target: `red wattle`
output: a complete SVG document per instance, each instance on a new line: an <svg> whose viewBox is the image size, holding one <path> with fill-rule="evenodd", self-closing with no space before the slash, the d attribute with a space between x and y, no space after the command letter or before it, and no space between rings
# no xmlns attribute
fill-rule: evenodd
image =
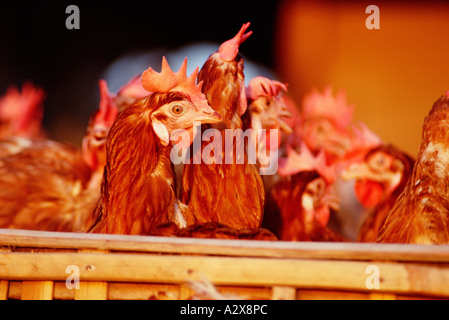
<svg viewBox="0 0 449 320"><path fill-rule="evenodd" d="M383 186L379 183L375 181L369 180L358 180L355 184L355 192L358 199L364 207L368 208L372 208L378 205L382 199L384 190Z"/></svg>
<svg viewBox="0 0 449 320"><path fill-rule="evenodd" d="M330 216L330 210L328 206L326 205L324 205L322 206L316 210L316 219L321 226L324 227L326 226L329 220Z"/></svg>

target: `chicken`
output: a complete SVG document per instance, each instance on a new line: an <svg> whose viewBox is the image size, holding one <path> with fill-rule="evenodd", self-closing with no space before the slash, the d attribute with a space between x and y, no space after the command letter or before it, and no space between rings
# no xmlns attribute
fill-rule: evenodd
<svg viewBox="0 0 449 320"><path fill-rule="evenodd" d="M357 197L364 207L370 210L359 232L358 241L365 242L375 242L377 238L380 225L388 212L391 210L396 200L403 190L413 169L414 159L394 146L382 144L382 145L371 149L366 155L363 162L352 164L342 175L344 179L356 179L355 192Z"/></svg>
<svg viewBox="0 0 449 320"><path fill-rule="evenodd" d="M277 160L282 137L282 133L289 135L292 133L292 129L285 123L284 118L292 117L285 103L283 91L287 92L287 85L277 81L271 80L265 77L258 76L252 79L247 86L246 91L248 106L246 113L242 117L243 127L245 130L250 129L254 130L257 135L256 148L258 155L258 164L262 173L268 173L262 176L265 185L266 180L271 180L275 175L271 168L278 168L273 166L272 162ZM275 135L271 134L275 131Z"/></svg>
<svg viewBox="0 0 449 320"><path fill-rule="evenodd" d="M315 155L324 149L327 162L331 163L343 157L351 146L350 141L349 125L351 124L354 110L353 106L347 104L344 92L338 93L334 98L331 87L326 87L323 93L313 89L304 99L301 112L298 121L294 128L294 133L287 143L296 149L303 141Z"/></svg>
<svg viewBox="0 0 449 320"><path fill-rule="evenodd" d="M198 80L204 82L203 91L211 107L222 116L223 122L214 126L219 131L222 141L220 148L221 163L216 160L209 163L201 162L194 163L198 153L193 156L193 163L184 164L181 193L181 201L189 206L191 215L187 218L187 225L202 224L210 222L216 222L224 224L233 229L259 229L262 220L265 196L261 177L255 164L249 163L247 153L245 148L241 165L236 160L236 152L231 154L226 152L226 130L230 129L234 133L242 129L241 115L246 111L247 104L245 91L243 70L244 66L243 60L238 53L239 45L249 37L251 32L245 33L250 24L248 23L243 25L235 37L225 42L219 47L218 52L213 53L205 62L198 76ZM200 153L204 154L204 150L210 146L210 142L202 141ZM232 139L233 149L238 144ZM225 163L227 158L233 163Z"/></svg>
<svg viewBox="0 0 449 320"><path fill-rule="evenodd" d="M335 230L349 240L353 241L357 241L360 231L361 226L371 210L363 206L357 197L355 185L357 183L352 179L344 179L342 175L352 164L359 164L363 162L368 152L377 148L383 145L383 143L379 136L372 131L362 122L358 122L350 125L348 128L350 136L350 146L345 155L341 158L336 159L335 163L337 170L337 178L334 183L337 195L340 199L340 210L332 212L329 224L330 227Z"/></svg>
<svg viewBox="0 0 449 320"><path fill-rule="evenodd" d="M449 92L447 92L436 101L424 121L421 146L411 175L403 191L398 198L391 211L387 214L380 227L377 242L384 243L435 244L449 244L449 176L447 170L449 163L449 148L447 135L449 126Z"/></svg>
<svg viewBox="0 0 449 320"><path fill-rule="evenodd" d="M286 105L287 96L283 93L287 91L287 85L264 77L259 76L250 80L246 90L248 105L247 111L242 117L243 125L244 129L267 130L258 137L257 146L258 150L266 156L272 156L267 165L258 163L263 169L271 164L272 160L278 162L278 158L282 152L279 150L283 135L281 133L287 136L292 133L292 129L286 123L287 119L292 116ZM275 174L262 175L264 186L265 195L264 216L262 223L263 227L266 223L269 227L272 219L277 220L275 204L271 197L271 188L280 178L276 172ZM270 142L272 130L277 130L277 141Z"/></svg>
<svg viewBox="0 0 449 320"><path fill-rule="evenodd" d="M344 181L340 175L340 171L352 163L362 161L367 151L371 148L380 144L381 140L362 123L353 123L354 106L348 104L344 92L333 95L331 87L326 87L322 93L314 89L304 99L301 111L294 129L294 133L288 138L288 145L295 148L304 141L315 156L323 151L326 157L326 163L336 165L337 175L334 185L341 204L338 211L332 210L329 226L350 240L356 240L358 235L359 227L365 211L358 201L354 192L354 181Z"/></svg>
<svg viewBox="0 0 449 320"><path fill-rule="evenodd" d="M176 198L174 174L170 157L172 148L171 141L177 141L184 133L188 133L190 139L187 147L194 138L193 121L205 123L218 123L223 119L210 107L201 91L202 83L195 84L198 68L188 77L186 76L187 60L185 59L178 73L172 72L164 56L162 63L162 69L159 73L150 68L142 74L142 85L150 93L147 97L137 100L120 112L109 133L106 146L107 152L107 162L104 172L101 191L101 199L86 225L86 231L101 233L130 234L150 234L153 229L162 224L172 222L183 228L186 224L183 207Z"/></svg>
<svg viewBox="0 0 449 320"><path fill-rule="evenodd" d="M245 33L251 23L248 23L243 25L235 37L225 42L219 47L218 52L213 53L205 62L198 75L198 80L204 82L203 86L203 90L209 103L223 118L223 122L226 128L235 129L242 129L241 115L245 113L247 106L243 72L244 66L244 59L238 54L240 45L252 34L252 31Z"/></svg>
<svg viewBox="0 0 449 320"><path fill-rule="evenodd" d="M117 114L117 109L108 96L107 87L105 81L100 81L101 98L99 111L92 116L84 139L82 152L69 145L50 140L40 139L27 141L20 150L0 160L0 227L53 231L82 231L85 222L100 196L100 179L105 163L105 137Z"/></svg>
<svg viewBox="0 0 449 320"><path fill-rule="evenodd" d="M36 87L31 82L25 82L22 87L22 93L16 87L12 86L8 88L6 93L0 100L0 139L4 139L13 137L34 138L41 138L45 137L45 133L41 125L43 114L43 106L42 104L45 98L45 94L43 89Z"/></svg>
<svg viewBox="0 0 449 320"><path fill-rule="evenodd" d="M109 91L105 80L99 80L100 94L100 103L99 108L90 118L88 125L87 130L82 142L82 148L83 160L89 167L94 175L91 179L91 183L92 183L99 187L101 183L103 173L106 162L106 140L110 130L118 114L119 110L114 100L114 96Z"/></svg>
<svg viewBox="0 0 449 320"><path fill-rule="evenodd" d="M269 150L272 148L269 140L269 130L280 130L288 135L292 133L292 129L284 122L284 117L291 117L291 114L287 108L282 91L287 92L287 85L275 80L271 80L265 77L258 76L250 80L246 89L246 93L248 104L247 112L242 116L243 126L244 130L250 128L255 130L259 130L263 129L267 130L266 135L261 137L261 141L259 141L259 145L262 143ZM279 145L282 137L279 133L277 142L276 149Z"/></svg>
<svg viewBox="0 0 449 320"><path fill-rule="evenodd" d="M271 192L278 209L278 220L272 220L272 224L268 229L274 232L280 240L291 241L343 241L342 237L327 227L330 214L330 208L338 209L338 201L332 184L335 179L335 167L326 165L324 150L315 158L303 142L300 155L289 147L287 158L280 158L279 173L283 178L273 186Z"/></svg>
<svg viewBox="0 0 449 320"><path fill-rule="evenodd" d="M55 231L71 231L69 225L72 221L72 216L76 216L79 210L76 201L80 196L81 191L87 187L91 173L89 167L83 162L80 152L75 148L55 141L39 140L15 155L1 159L0 164L0 228L12 228Z"/></svg>

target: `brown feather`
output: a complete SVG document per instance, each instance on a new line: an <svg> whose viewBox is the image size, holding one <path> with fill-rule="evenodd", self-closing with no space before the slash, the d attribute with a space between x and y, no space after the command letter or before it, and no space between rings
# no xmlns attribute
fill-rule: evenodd
<svg viewBox="0 0 449 320"><path fill-rule="evenodd" d="M449 176L447 170L449 163L449 135L449 97L445 96L436 101L424 122L421 147L411 176L404 190L397 200L393 208L386 216L380 228L377 242L386 243L443 244L449 243Z"/></svg>
<svg viewBox="0 0 449 320"><path fill-rule="evenodd" d="M277 207L278 219L272 217L272 221L278 220L271 230L277 235L279 239L287 241L343 241L343 238L329 228L320 226L315 220L307 223L304 209L301 204L302 202L302 196L305 191L308 184L314 180L320 177L316 171L304 171L289 177L283 178L273 186L271 193Z"/></svg>
<svg viewBox="0 0 449 320"><path fill-rule="evenodd" d="M187 225L200 224L211 222L223 223L234 229L259 229L262 219L265 195L262 180L256 166L252 164L248 164L246 152L244 164L236 164L235 155L233 164L224 164L225 154L225 133L223 128L220 132L222 139L222 154L223 164L214 163L210 164L188 164L184 165L182 182L181 201L189 206L192 214L186 217ZM198 80L203 82L203 89L210 106L221 115L226 129L242 129L242 122L238 113L241 88L244 84L243 67L243 59L238 55L235 60L228 62L221 60L218 54L214 52L207 60L198 75ZM202 142L201 152L210 143Z"/></svg>
<svg viewBox="0 0 449 320"><path fill-rule="evenodd" d="M266 229L236 229L220 223L214 222L210 222L206 223L192 225L186 228L179 229L174 223L163 224L157 227L152 233L152 235L161 236L173 236L177 237L200 238L227 239L254 240L264 240L273 241L277 240L276 236L273 233Z"/></svg>
<svg viewBox="0 0 449 320"><path fill-rule="evenodd" d="M175 192L175 180L172 165L170 159L170 147L162 146L153 130L150 117L152 113L163 105L173 101L188 99L186 95L180 92L169 92L167 93L156 93L136 101L121 112L109 133L107 144L107 162L104 173L102 185L102 197L86 226L88 231L102 233L135 234L148 234L155 226L173 221L174 208L176 199Z"/></svg>
<svg viewBox="0 0 449 320"><path fill-rule="evenodd" d="M243 63L243 59L238 55L234 60L229 62L221 60L218 53L214 53L205 62L198 75L198 82L203 81L202 92L205 94L210 106L223 117L223 121L226 127L232 129L242 128L242 122L240 117L237 112L239 104L239 97L241 86L244 86Z"/></svg>
<svg viewBox="0 0 449 320"><path fill-rule="evenodd" d="M91 171L83 161L80 152L73 147L49 140L34 140L31 145L17 153L0 159L0 227L53 231L81 231L85 220L97 201L100 194L99 188L95 188L95 184L90 184L91 177Z"/></svg>

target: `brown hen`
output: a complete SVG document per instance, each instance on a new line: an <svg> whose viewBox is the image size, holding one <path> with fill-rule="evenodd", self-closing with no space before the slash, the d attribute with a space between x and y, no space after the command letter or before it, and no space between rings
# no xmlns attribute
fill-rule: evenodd
<svg viewBox="0 0 449 320"><path fill-rule="evenodd" d="M0 150L9 150L9 155L3 157L0 161L0 227L53 231L82 231L84 223L98 200L100 193L101 174L105 165L104 143L108 132L117 114L117 109L110 99L105 81L100 81L101 102L99 110L92 116L84 139L82 152L69 145L50 140L41 139L37 140L21 139L8 140L0 143Z"/></svg>
<svg viewBox="0 0 449 320"><path fill-rule="evenodd" d="M277 230L273 230L280 240L291 241L343 241L343 237L330 229L326 226L330 215L330 201L335 201L332 186L327 183L316 171L305 171L283 179L273 186L272 191L272 196L275 200L280 212L280 222Z"/></svg>
<svg viewBox="0 0 449 320"><path fill-rule="evenodd" d="M149 96L137 100L122 111L110 131L107 142L107 162L104 172L101 199L88 224L88 231L103 233L130 234L148 234L160 224L173 222L181 227L185 226L184 213L175 195L175 180L170 155L172 147L171 141L176 141L181 128L187 130L191 142L193 135L193 122L216 123L221 121L221 117L210 108L201 92L201 84L195 85L198 69L188 77L186 76L187 60L186 59L178 72L174 73L163 57L162 68L160 74L150 68L142 74L142 83L145 89L150 92Z"/></svg>
<svg viewBox="0 0 449 320"><path fill-rule="evenodd" d="M370 209L359 231L358 241L365 242L375 242L377 238L380 225L388 212L391 210L396 200L404 189L413 169L414 159L409 156L392 145L382 145L372 149L367 153L363 162L353 164L346 170L342 174L344 179L356 179L355 190L358 199L365 208Z"/></svg>
<svg viewBox="0 0 449 320"><path fill-rule="evenodd" d="M262 181L256 165L248 163L247 153L245 149L242 164L237 163L235 150L232 156L232 163L225 163L226 155L225 129L241 130L243 125L240 117L245 111L247 106L243 73L244 63L242 58L238 53L239 45L248 38L251 32L245 33L250 24L246 23L235 37L227 41L220 46L218 52L213 53L204 64L198 76L198 80L204 82L203 91L211 107L223 117L223 123L215 126L220 132L222 143L219 150L213 150L221 155L222 163L216 161L209 164L203 162L198 164L185 164L183 169L181 197L183 203L188 204L191 213L187 218L187 225L202 224L210 222L216 222L224 224L234 229L256 229L260 227L264 204L264 193ZM200 152L203 153L204 148L209 146L209 142L203 141ZM233 150L237 144L233 139Z"/></svg>
<svg viewBox="0 0 449 320"><path fill-rule="evenodd" d="M393 208L386 216L381 225L377 242L384 243L440 244L449 244L449 175L447 169L449 165L449 146L448 142L449 122L449 91L443 96L436 101L428 115L424 120L421 146L410 178L404 190L397 200Z"/></svg>
<svg viewBox="0 0 449 320"><path fill-rule="evenodd" d="M279 174L284 177L272 187L271 194L274 203L271 207L270 219L263 224L281 240L292 241L343 241L343 237L327 227L331 209L338 209L339 200L335 193L333 182L335 178L335 167L326 165L324 150L315 158L304 142L299 153L290 148L288 150L287 158L281 158L279 165Z"/></svg>

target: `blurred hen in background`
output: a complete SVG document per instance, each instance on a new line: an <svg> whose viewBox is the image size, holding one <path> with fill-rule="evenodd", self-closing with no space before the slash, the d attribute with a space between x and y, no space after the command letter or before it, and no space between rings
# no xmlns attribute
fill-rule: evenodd
<svg viewBox="0 0 449 320"><path fill-rule="evenodd" d="M0 161L0 227L53 231L81 231L85 221L94 207L100 195L100 185L104 167L106 163L106 139L118 112L104 80L99 81L101 99L99 107L91 116L82 144L81 150L69 144L42 138L29 139L13 137L7 140L0 141L0 150L3 155Z"/></svg>

